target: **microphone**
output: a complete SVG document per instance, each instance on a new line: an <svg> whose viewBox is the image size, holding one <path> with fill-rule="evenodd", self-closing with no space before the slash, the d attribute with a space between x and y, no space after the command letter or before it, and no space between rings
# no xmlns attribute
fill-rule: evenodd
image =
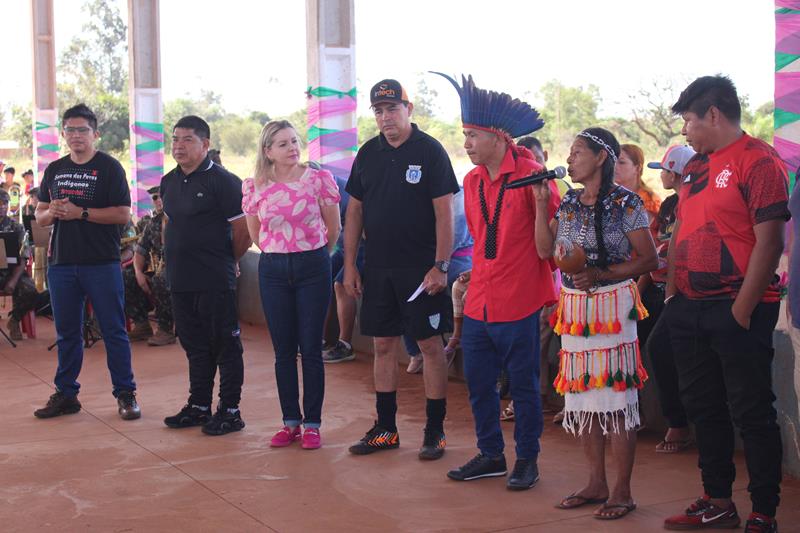
<svg viewBox="0 0 800 533"><path fill-rule="evenodd" d="M532 175L507 183L506 189L514 189L541 182L547 180L564 178L567 174L565 167L559 165L552 170L541 173Z"/></svg>

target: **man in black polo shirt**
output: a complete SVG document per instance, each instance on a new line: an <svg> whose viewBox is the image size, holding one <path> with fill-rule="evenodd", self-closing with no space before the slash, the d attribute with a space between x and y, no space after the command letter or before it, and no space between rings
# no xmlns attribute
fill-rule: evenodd
<svg viewBox="0 0 800 533"><path fill-rule="evenodd" d="M427 422L419 459L440 459L445 449L444 421L446 409L447 365L440 336L448 327L449 298L444 292L453 242L452 197L459 189L449 158L440 143L417 128L410 120L413 108L404 89L396 80L386 79L372 87L370 98L380 135L366 142L358 152L346 189L351 197L346 214L344 287L352 296L361 296L362 282L355 265L357 248L363 228L366 238L361 327L362 334L373 336L375 349L374 372L378 420L360 441L350 448L351 454L362 455L399 447L399 439L395 420L400 337L404 332L416 340L424 356Z"/></svg>
<svg viewBox="0 0 800 533"><path fill-rule="evenodd" d="M66 110L62 118L63 134L70 151L68 155L53 162L46 168L38 195L39 201L35 212L36 222L42 226L54 225L48 252L48 285L57 335L58 353L58 367L55 378L56 392L50 398L46 406L34 412L37 418L47 418L79 412L81 405L77 397L81 385L77 382L83 360L83 318L86 299L90 300L103 335L109 369L120 416L127 420L139 418L141 414L135 395L136 386L132 372L130 346L125 329L124 292L120 258L120 227L130 220L130 195L125 173L119 162L107 154L96 150L94 144L99 137L96 115L85 105L81 104Z"/></svg>
<svg viewBox="0 0 800 533"><path fill-rule="evenodd" d="M235 286L235 263L251 245L241 207L242 197L240 179L209 159L210 128L204 120L195 116L187 116L180 119L173 128L172 153L178 166L162 178L160 191L165 215L165 260L177 335L189 361L190 396L187 403L179 413L163 420L168 427L179 428L202 425L204 433L219 436L245 427L238 408L243 380L243 353L237 316ZM220 374L219 404L216 413L211 417L213 383L218 365Z"/></svg>

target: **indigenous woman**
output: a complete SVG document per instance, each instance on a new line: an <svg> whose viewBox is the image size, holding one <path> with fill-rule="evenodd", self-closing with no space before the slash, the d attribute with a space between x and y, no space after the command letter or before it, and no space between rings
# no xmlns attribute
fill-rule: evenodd
<svg viewBox="0 0 800 533"><path fill-rule="evenodd" d="M265 125L260 135L255 177L243 181L243 210L246 214L249 234L262 251L259 262L259 284L263 308L270 332L275 353L275 370L284 427L271 440L271 447L285 447L300 439L304 449L313 449L321 447L320 427L324 390L324 374L322 356L322 330L330 296L331 266L328 250L335 246L340 229L338 188L331 172L311 168L299 162L300 146L296 131L288 121L272 121ZM298 346L301 355L303 374L303 413L300 408L297 363ZM301 436L300 424L305 427Z"/></svg>
<svg viewBox="0 0 800 533"><path fill-rule="evenodd" d="M570 149L568 170L573 182L584 187L566 192L553 221L537 218L535 228L538 253L547 257L554 255L562 271L562 286L558 307L551 317L554 331L562 337L559 373L554 384L557 391L565 396L564 429L581 438L589 467L589 481L584 487L562 500L556 507L573 508L592 503L602 503L593 516L599 519L618 519L635 509L630 487L639 418L637 391L647 378L640 356L635 323L648 313L641 304L634 278L657 267L656 253L643 203L637 194L613 182L614 170L620 151L619 143L611 133L601 128L588 128L577 135ZM605 468L605 441L609 434L617 469L617 480L610 492ZM534 185L537 209L546 206L550 196L548 188ZM585 264L570 264L570 259L581 256L585 252ZM571 257L560 257L560 251L572 249Z"/></svg>

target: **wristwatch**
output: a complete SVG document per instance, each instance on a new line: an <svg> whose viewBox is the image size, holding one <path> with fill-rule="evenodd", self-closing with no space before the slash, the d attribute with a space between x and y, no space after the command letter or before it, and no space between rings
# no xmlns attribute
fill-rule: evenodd
<svg viewBox="0 0 800 533"><path fill-rule="evenodd" d="M89 216L88 208L84 207L83 207L81 215L81 220L86 221L88 220Z"/></svg>
<svg viewBox="0 0 800 533"><path fill-rule="evenodd" d="M443 261L436 261L434 265L439 271L443 273L447 273L449 269L449 265L450 265L449 261L441 260Z"/></svg>

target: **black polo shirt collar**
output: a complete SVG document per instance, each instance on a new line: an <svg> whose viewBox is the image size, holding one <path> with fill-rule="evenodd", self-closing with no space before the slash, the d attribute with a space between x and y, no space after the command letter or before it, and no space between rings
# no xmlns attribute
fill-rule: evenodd
<svg viewBox="0 0 800 533"><path fill-rule="evenodd" d="M381 150L386 151L390 151L398 149L404 146L408 143L418 141L424 137L415 123L411 123L412 130L411 134L407 140L402 144L396 148L391 145L386 139L383 133L379 133L379 145Z"/></svg>
<svg viewBox="0 0 800 533"><path fill-rule="evenodd" d="M188 175L184 174L180 165L177 165L175 170L178 175L185 178L191 177L192 175L209 171L213 166L213 162L207 155L197 168Z"/></svg>

